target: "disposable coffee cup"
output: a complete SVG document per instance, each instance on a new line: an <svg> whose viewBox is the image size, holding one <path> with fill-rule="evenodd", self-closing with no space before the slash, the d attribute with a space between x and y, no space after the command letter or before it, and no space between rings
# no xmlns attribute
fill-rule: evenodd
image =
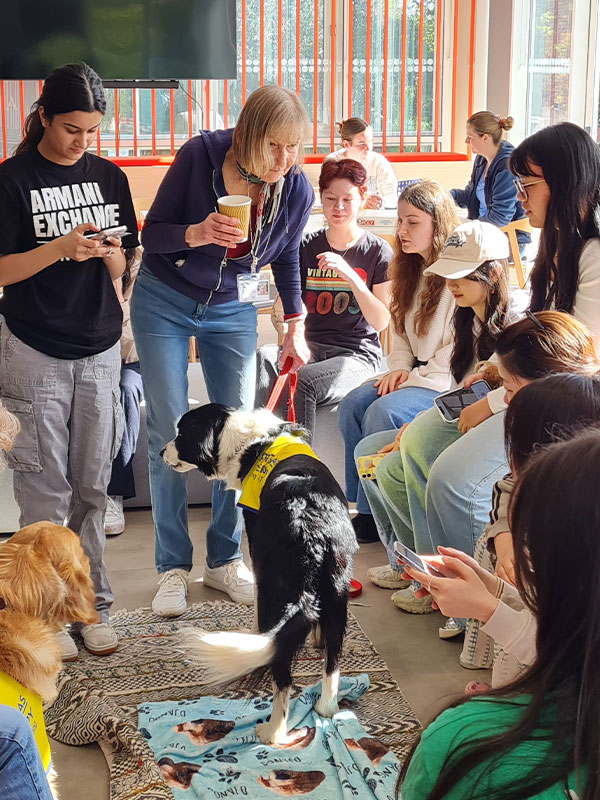
<svg viewBox="0 0 600 800"><path fill-rule="evenodd" d="M244 236L243 241L247 241L249 229L251 208L251 198L243 195L227 195L217 199L219 213L226 215L232 218L238 219Z"/></svg>

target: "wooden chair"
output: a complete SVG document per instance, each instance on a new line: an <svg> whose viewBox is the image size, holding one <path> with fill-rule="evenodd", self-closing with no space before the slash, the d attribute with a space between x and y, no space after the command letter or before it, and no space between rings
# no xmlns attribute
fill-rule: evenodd
<svg viewBox="0 0 600 800"><path fill-rule="evenodd" d="M511 255L517 277L519 288L523 289L526 284L526 279L520 254L517 236L517 231L522 231L530 233L534 230L525 216L524 218L516 220L501 228L508 236Z"/></svg>

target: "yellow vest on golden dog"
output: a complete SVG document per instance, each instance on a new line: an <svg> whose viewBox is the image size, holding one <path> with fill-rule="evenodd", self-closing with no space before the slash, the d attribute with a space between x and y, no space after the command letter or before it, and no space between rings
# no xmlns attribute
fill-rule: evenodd
<svg viewBox="0 0 600 800"><path fill-rule="evenodd" d="M35 738L45 772L49 772L51 765L51 752L44 721L42 702L38 694L28 689L4 672L0 672L0 703L19 710L29 721Z"/></svg>

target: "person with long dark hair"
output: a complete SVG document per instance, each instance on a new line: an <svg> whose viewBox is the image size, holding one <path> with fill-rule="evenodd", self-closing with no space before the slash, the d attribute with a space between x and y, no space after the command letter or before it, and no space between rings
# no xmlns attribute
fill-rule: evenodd
<svg viewBox="0 0 600 800"><path fill-rule="evenodd" d="M95 139L107 106L100 78L86 63L64 65L50 73L25 125L25 134L14 155L0 165L0 284L4 287L0 310L4 317L1 336L0 384L4 406L18 418L22 429L7 460L14 471L14 494L20 509L20 527L42 520L66 524L77 532L90 562L101 623L81 628L84 645L92 653L103 656L117 649L117 637L107 621L113 597L103 561L105 538L103 525L111 463L119 447L122 425L119 397L121 310L113 283L126 269L126 257L138 245L136 220L126 175L113 163L86 151ZM58 634L64 659L77 659L78 649L66 630ZM127 232L122 238L92 239L83 234L125 225Z"/></svg>
<svg viewBox="0 0 600 800"><path fill-rule="evenodd" d="M598 495L598 471L600 463L600 429L591 427L568 441L551 444L532 456L518 477L508 515L514 540L516 588L522 601L538 625L535 640L536 655L530 667L514 681L489 693L464 697L442 713L425 729L417 746L404 764L399 780L404 800L513 800L536 797L593 800L600 795L600 732L598 724L600 637L600 600L597 589L600 566L600 501ZM437 598L450 581L463 580L473 569L447 553L440 559L447 574L459 577L433 577L412 571ZM487 609L479 609L482 619L492 619L500 600L488 591Z"/></svg>
<svg viewBox="0 0 600 800"><path fill-rule="evenodd" d="M388 542L390 529L379 530L372 515L368 495L373 488L370 482L359 482L355 459L355 450L359 442L372 434L400 427L421 411L430 407L436 395L457 385L449 369L453 343L452 317L455 309L454 300L442 277L434 275L423 276L423 270L440 256L448 237L459 222L452 199L436 181L421 181L404 189L398 201L398 222L394 243L394 254L388 272L391 285L390 311L393 323L391 351L387 358L388 372L354 389L341 401L338 411L338 424L344 438L346 497L351 502L356 502L357 513L352 520L359 542L377 541ZM370 568L369 577L377 585L393 589L402 584L390 549L391 561L389 565ZM356 455L370 455L366 451Z"/></svg>
<svg viewBox="0 0 600 800"><path fill-rule="evenodd" d="M359 227L357 217L366 188L367 170L359 163L351 159L324 162L319 177L319 189L327 227L306 235L300 246L300 265L303 301L306 307L305 335L311 354L310 362L299 368L295 398L296 422L314 434L317 406L334 405L359 384L375 374L381 363L382 352L379 334L390 323L388 265L392 257L392 249L386 241ZM265 405L278 373L278 345L263 345L258 352L257 406ZM274 306L284 328L280 298Z"/></svg>
<svg viewBox="0 0 600 800"><path fill-rule="evenodd" d="M598 348L600 341L600 152L597 145L585 131L572 123L561 123L541 130L524 140L513 152L510 161L523 207L532 225L541 229L540 247L531 276L532 291L531 311L553 310L567 312L589 329ZM500 387L463 411L458 424L459 431L469 435L459 437L430 463L423 465L422 456L426 433L417 423L407 430L403 439L403 450L410 467L421 479L409 499L425 540L428 535L433 543L450 541L457 531L468 532L471 542L476 543L487 522L490 496L494 485L506 473L506 461L502 445L503 431L504 392ZM474 374L465 381L466 385L481 375Z"/></svg>

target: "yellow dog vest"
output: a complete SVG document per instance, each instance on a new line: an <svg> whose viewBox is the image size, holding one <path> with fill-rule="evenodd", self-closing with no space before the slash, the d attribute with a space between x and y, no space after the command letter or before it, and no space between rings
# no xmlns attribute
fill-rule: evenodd
<svg viewBox="0 0 600 800"><path fill-rule="evenodd" d="M31 726L45 771L47 774L51 766L51 752L44 721L42 702L38 694L28 689L4 672L0 672L0 703L19 710L28 720Z"/></svg>
<svg viewBox="0 0 600 800"><path fill-rule="evenodd" d="M275 466L284 460L294 455L303 454L319 460L310 446L292 434L283 434L275 439L273 443L265 450L260 455L242 482L242 493L238 503L240 507L257 512L260 507L260 496L265 483Z"/></svg>

